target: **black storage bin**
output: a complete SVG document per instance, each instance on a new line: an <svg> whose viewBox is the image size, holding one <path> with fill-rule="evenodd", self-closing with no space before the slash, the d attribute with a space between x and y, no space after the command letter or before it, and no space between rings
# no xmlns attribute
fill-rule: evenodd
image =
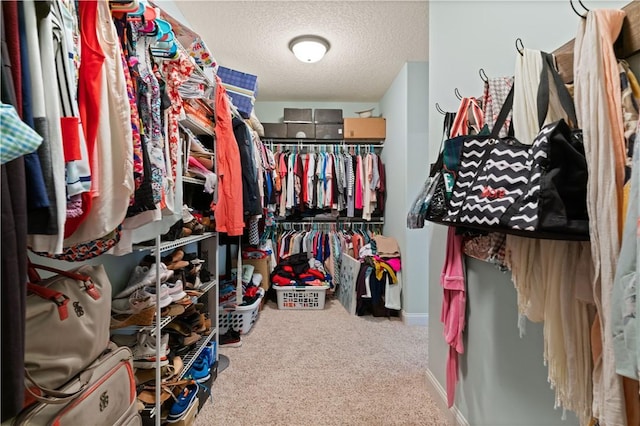
<svg viewBox="0 0 640 426"><path fill-rule="evenodd" d="M284 123L313 123L312 118L312 108L284 108Z"/></svg>
<svg viewBox="0 0 640 426"><path fill-rule="evenodd" d="M315 131L315 139L344 139L343 130L343 124L316 124Z"/></svg>
<svg viewBox="0 0 640 426"><path fill-rule="evenodd" d="M314 109L314 119L315 123L332 124L343 124L343 109Z"/></svg>
<svg viewBox="0 0 640 426"><path fill-rule="evenodd" d="M287 123L262 123L264 130L264 138L287 138Z"/></svg>
<svg viewBox="0 0 640 426"><path fill-rule="evenodd" d="M315 139L315 125L312 123L287 123L287 138L298 139Z"/></svg>

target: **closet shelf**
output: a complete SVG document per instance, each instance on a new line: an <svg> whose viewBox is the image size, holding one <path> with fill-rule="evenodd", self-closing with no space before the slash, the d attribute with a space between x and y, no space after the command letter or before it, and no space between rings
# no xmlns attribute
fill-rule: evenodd
<svg viewBox="0 0 640 426"><path fill-rule="evenodd" d="M186 115L186 119L180 120L180 124L192 132L197 135L207 135L214 136L214 129L205 126L193 119L188 115Z"/></svg>
<svg viewBox="0 0 640 426"><path fill-rule="evenodd" d="M210 238L216 235L216 232L206 232L199 235L192 235L188 237L181 238L176 240L170 241L161 242L159 251L162 252L178 248L188 244L196 242ZM155 246L134 245L133 249L137 251L149 251L153 254L156 250Z"/></svg>
<svg viewBox="0 0 640 426"><path fill-rule="evenodd" d="M183 367L181 372L177 380L183 379L186 374L191 367L202 351L206 346L217 334L214 328L210 334L202 337L196 344L195 349L186 354L182 359L183 361ZM156 415L156 406L145 405L145 410L149 412L149 417L152 418ZM215 374L214 377L215 380Z"/></svg>
<svg viewBox="0 0 640 426"><path fill-rule="evenodd" d="M308 146L335 145L359 146L366 145L373 145L381 147L384 145L385 140L375 139L302 139L280 138L260 138L265 143L279 144L304 145Z"/></svg>
<svg viewBox="0 0 640 426"><path fill-rule="evenodd" d="M188 176L183 176L183 182L188 183L200 185L204 186L205 182L205 180L204 179Z"/></svg>
<svg viewBox="0 0 640 426"><path fill-rule="evenodd" d="M154 321L152 325L146 326L130 326L119 329L117 329L117 334L121 333L128 334L134 332L149 331L151 335L155 335L156 329L156 322ZM217 279L215 279L204 284L198 291L204 292L199 298L205 296L217 283ZM173 321L177 316L162 316L159 326L160 330L164 329L167 325Z"/></svg>
<svg viewBox="0 0 640 426"><path fill-rule="evenodd" d="M302 218L298 220L289 220L285 219L281 220L276 220L276 223L281 224L310 224L319 223L323 224L342 223L369 224L384 224L384 217L372 217L372 219L368 221L364 219L360 218L339 217L328 219L330 218L322 218L318 219L311 217L306 218Z"/></svg>
<svg viewBox="0 0 640 426"><path fill-rule="evenodd" d="M215 327L209 335L204 336L197 342L194 350L185 355L182 359L184 366L179 376L179 379L182 379L186 374L200 354L204 348L212 339L216 334Z"/></svg>

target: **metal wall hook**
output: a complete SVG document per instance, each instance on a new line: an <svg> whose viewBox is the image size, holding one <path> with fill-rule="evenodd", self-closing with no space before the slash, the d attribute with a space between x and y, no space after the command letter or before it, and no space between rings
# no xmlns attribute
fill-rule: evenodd
<svg viewBox="0 0 640 426"><path fill-rule="evenodd" d="M439 103L436 102L435 107L436 105L436 110L443 115L446 115L446 111L445 111L440 107Z"/></svg>
<svg viewBox="0 0 640 426"><path fill-rule="evenodd" d="M455 88L454 92L456 96L459 100L462 100L463 98L458 89L459 88Z"/></svg>
<svg viewBox="0 0 640 426"><path fill-rule="evenodd" d="M482 68L480 68L479 73L481 79L486 83L488 83L488 78L486 73L484 69Z"/></svg>
<svg viewBox="0 0 640 426"><path fill-rule="evenodd" d="M524 46L523 42L521 38L517 38L515 42L515 45L518 52L522 57L524 53Z"/></svg>
<svg viewBox="0 0 640 426"><path fill-rule="evenodd" d="M576 14L580 17L584 19L586 19L587 16L588 15L579 13L577 9L575 7L573 3L573 0L569 0L570 4L571 7ZM589 12L589 9L583 4L581 0L578 0L579 4L588 12Z"/></svg>

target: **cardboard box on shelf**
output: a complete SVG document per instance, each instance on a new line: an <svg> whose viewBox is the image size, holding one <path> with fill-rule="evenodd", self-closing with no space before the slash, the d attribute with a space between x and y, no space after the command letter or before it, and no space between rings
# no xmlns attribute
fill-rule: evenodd
<svg viewBox="0 0 640 426"><path fill-rule="evenodd" d="M312 116L312 108L284 108L284 123L313 123Z"/></svg>
<svg viewBox="0 0 640 426"><path fill-rule="evenodd" d="M178 421L170 424L176 426L191 426L194 424L195 418L198 412L199 402L196 398L196 400L190 407L187 412L182 419Z"/></svg>
<svg viewBox="0 0 640 426"><path fill-rule="evenodd" d="M381 117L379 118L344 118L344 139L363 139L382 140L386 138L386 119Z"/></svg>

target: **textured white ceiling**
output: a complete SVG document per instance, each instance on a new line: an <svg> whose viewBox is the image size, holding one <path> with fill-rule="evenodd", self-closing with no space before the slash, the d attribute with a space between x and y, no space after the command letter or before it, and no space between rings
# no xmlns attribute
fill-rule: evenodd
<svg viewBox="0 0 640 426"><path fill-rule="evenodd" d="M406 61L426 61L428 56L428 1L420 1L193 1L181 0L175 2L193 30L201 35L220 65L258 76L258 101L309 101L378 102ZM331 43L330 49L322 61L312 64L299 62L288 49L289 41L298 35L319 34Z"/></svg>

